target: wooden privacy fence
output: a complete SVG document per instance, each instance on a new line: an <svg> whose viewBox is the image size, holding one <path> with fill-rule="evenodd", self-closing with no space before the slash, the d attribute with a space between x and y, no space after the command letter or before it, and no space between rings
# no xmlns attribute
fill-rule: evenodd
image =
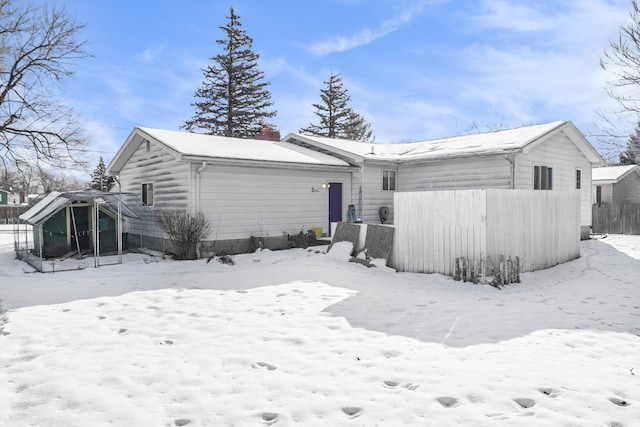
<svg viewBox="0 0 640 427"><path fill-rule="evenodd" d="M640 235L640 204L607 204L594 204L592 207L592 232L599 234L607 233L616 234Z"/></svg>
<svg viewBox="0 0 640 427"><path fill-rule="evenodd" d="M399 271L439 273L455 277L458 264L463 257L470 265L481 266L473 269L480 282L487 283L496 279L495 274L500 271L500 278L504 279L505 260L517 260L518 272L512 275L509 266L509 276L519 279L519 273L547 268L580 257L580 191L562 191L480 189L466 190L394 193L395 231L391 266Z"/></svg>
<svg viewBox="0 0 640 427"><path fill-rule="evenodd" d="M0 205L0 224L13 224L18 223L18 217L22 206L16 206L14 205L10 206L4 205Z"/></svg>

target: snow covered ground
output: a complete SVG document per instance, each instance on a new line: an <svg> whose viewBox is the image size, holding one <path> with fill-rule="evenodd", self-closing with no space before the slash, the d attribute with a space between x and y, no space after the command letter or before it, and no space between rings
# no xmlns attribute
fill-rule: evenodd
<svg viewBox="0 0 640 427"><path fill-rule="evenodd" d="M522 274L522 283L496 288L457 282L444 276L402 273L346 262L345 249L338 244L329 255L301 249L234 256L236 266L205 260L178 262L139 255L125 255L125 264L52 274L26 273L31 268L14 258L12 235L0 232L0 425L5 426L401 426L638 426L640 418L640 236L614 236L582 243L582 258L544 271Z"/></svg>

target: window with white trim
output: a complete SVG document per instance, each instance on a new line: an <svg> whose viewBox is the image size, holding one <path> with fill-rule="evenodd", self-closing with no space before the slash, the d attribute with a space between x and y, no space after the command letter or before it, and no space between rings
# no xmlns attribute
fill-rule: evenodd
<svg viewBox="0 0 640 427"><path fill-rule="evenodd" d="M143 183L142 185L141 196L143 204L143 205L148 206L153 206L154 193L153 192L153 183Z"/></svg>
<svg viewBox="0 0 640 427"><path fill-rule="evenodd" d="M549 190L553 189L553 175L552 168L547 166L534 166L534 190Z"/></svg>
<svg viewBox="0 0 640 427"><path fill-rule="evenodd" d="M382 191L396 191L397 189L396 170L382 170L382 180L383 178L382 187Z"/></svg>

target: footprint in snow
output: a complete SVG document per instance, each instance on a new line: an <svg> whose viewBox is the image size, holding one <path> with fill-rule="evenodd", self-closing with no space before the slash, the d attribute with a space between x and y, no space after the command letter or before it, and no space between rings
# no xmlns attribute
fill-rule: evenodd
<svg viewBox="0 0 640 427"><path fill-rule="evenodd" d="M342 410L344 413L350 417L354 418L358 416L362 413L363 409L358 407L343 407Z"/></svg>
<svg viewBox="0 0 640 427"><path fill-rule="evenodd" d="M386 381L384 381L384 386L388 388L394 388L398 386L399 384L399 383L394 381L388 380Z"/></svg>
<svg viewBox="0 0 640 427"><path fill-rule="evenodd" d="M273 370L277 369L277 367L273 365L263 362L256 362L256 363L251 365L253 369L265 368L268 370Z"/></svg>
<svg viewBox="0 0 640 427"><path fill-rule="evenodd" d="M409 383L405 384L401 386L403 387L411 391L412 391L416 390L419 386L420 385Z"/></svg>
<svg viewBox="0 0 640 427"><path fill-rule="evenodd" d="M538 388L537 390L541 393L547 396L552 398L556 398L558 395L557 391L551 388Z"/></svg>
<svg viewBox="0 0 640 427"><path fill-rule="evenodd" d="M457 398L444 396L442 397L437 398L437 400L442 406L446 408L450 408L456 406L457 406L458 402Z"/></svg>
<svg viewBox="0 0 640 427"><path fill-rule="evenodd" d="M266 422L269 424L272 424L276 422L279 416L279 414L278 413L270 412L265 412L261 414L261 418Z"/></svg>
<svg viewBox="0 0 640 427"><path fill-rule="evenodd" d="M626 407L630 405L631 404L627 401L619 398L613 397L608 399L610 401L616 405L623 407Z"/></svg>
<svg viewBox="0 0 640 427"><path fill-rule="evenodd" d="M536 405L536 401L532 399L526 398L517 398L512 400L516 403L521 407L527 409L525 408L530 408Z"/></svg>

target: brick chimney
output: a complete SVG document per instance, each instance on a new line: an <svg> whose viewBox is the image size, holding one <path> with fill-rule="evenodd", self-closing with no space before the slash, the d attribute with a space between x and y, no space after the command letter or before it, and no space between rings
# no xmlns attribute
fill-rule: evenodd
<svg viewBox="0 0 640 427"><path fill-rule="evenodd" d="M268 127L264 127L260 132L255 135L255 139L259 140L276 141L280 141L281 139L280 132L278 131Z"/></svg>

